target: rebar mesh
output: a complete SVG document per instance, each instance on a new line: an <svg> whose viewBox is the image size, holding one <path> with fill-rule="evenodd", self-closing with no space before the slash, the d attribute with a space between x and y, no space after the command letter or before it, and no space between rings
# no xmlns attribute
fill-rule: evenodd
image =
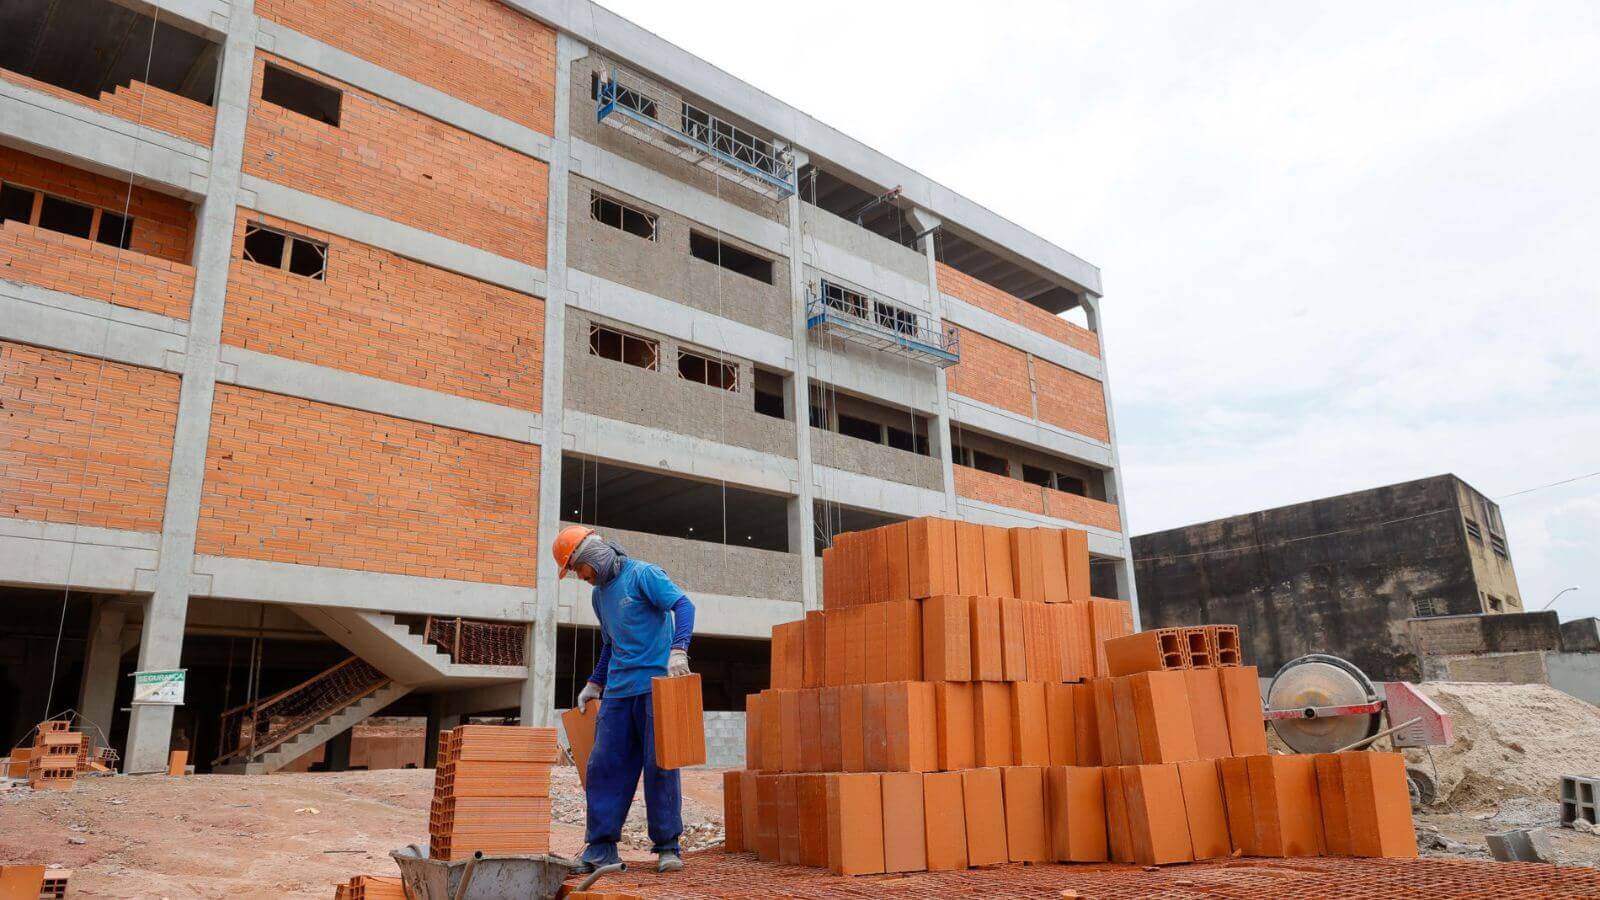
<svg viewBox="0 0 1600 900"><path fill-rule="evenodd" d="M426 639L448 654L454 663L476 665L525 666L525 648L526 626L522 624L472 620L459 618L429 618L426 626Z"/></svg>
<svg viewBox="0 0 1600 900"><path fill-rule="evenodd" d="M222 717L221 751L214 763L258 757L314 725L331 714L375 692L389 681L388 677L361 658L353 656L301 684L253 704L245 704L225 712Z"/></svg>

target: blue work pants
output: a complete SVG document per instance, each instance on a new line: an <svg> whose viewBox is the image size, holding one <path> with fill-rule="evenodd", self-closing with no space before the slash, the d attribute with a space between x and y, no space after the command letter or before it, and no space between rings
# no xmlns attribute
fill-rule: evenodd
<svg viewBox="0 0 1600 900"><path fill-rule="evenodd" d="M587 808L586 847L582 858L601 865L618 860L617 845L643 770L648 833L653 843L653 852L678 851L682 826L680 777L677 769L661 770L655 764L652 696L648 693L622 698L603 697L585 779Z"/></svg>

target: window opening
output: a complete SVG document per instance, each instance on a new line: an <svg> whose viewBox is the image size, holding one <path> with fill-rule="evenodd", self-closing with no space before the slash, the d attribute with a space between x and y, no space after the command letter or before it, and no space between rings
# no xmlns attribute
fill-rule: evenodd
<svg viewBox="0 0 1600 900"><path fill-rule="evenodd" d="M784 378L776 373L757 368L754 374L754 410L759 414L781 419L786 419L786 405L784 397Z"/></svg>
<svg viewBox="0 0 1600 900"><path fill-rule="evenodd" d="M829 306L842 312L855 317L865 319L867 315L868 301L865 295L848 289L828 281L822 281L822 289L824 302Z"/></svg>
<svg viewBox="0 0 1600 900"><path fill-rule="evenodd" d="M1025 464L1022 466L1023 480L1028 483L1046 487L1053 487L1054 474L1049 470Z"/></svg>
<svg viewBox="0 0 1600 900"><path fill-rule="evenodd" d="M654 371L658 369L658 354L659 346L656 341L626 333L595 324L590 325L590 349L591 355Z"/></svg>
<svg viewBox="0 0 1600 900"><path fill-rule="evenodd" d="M891 447L925 456L930 456L930 445L925 434L920 434L913 435L910 431L892 426L886 426L886 443Z"/></svg>
<svg viewBox="0 0 1600 900"><path fill-rule="evenodd" d="M710 236L696 231L690 232L690 251L693 256L704 261L713 263L738 274L770 284L773 279L773 262Z"/></svg>
<svg viewBox="0 0 1600 900"><path fill-rule="evenodd" d="M293 235L252 222L246 224L243 254L245 260L315 280L325 280L328 247L325 243Z"/></svg>
<svg viewBox="0 0 1600 900"><path fill-rule="evenodd" d="M342 93L339 89L315 81L288 70L268 63L265 67L261 96L263 100L311 119L336 127L340 124Z"/></svg>
<svg viewBox="0 0 1600 900"><path fill-rule="evenodd" d="M11 184L0 185L0 221L14 220L27 224L32 223L36 195L34 191Z"/></svg>
<svg viewBox="0 0 1600 900"><path fill-rule="evenodd" d="M1055 489L1067 493L1083 496L1087 496L1087 484L1085 480L1078 477L1057 473Z"/></svg>
<svg viewBox="0 0 1600 900"><path fill-rule="evenodd" d="M972 467L992 474L1009 475L1008 464L1004 458L977 450L972 450Z"/></svg>
<svg viewBox="0 0 1600 900"><path fill-rule="evenodd" d="M591 192L591 217L597 221L609 226L652 241L657 240L657 216L595 193Z"/></svg>
<svg viewBox="0 0 1600 900"><path fill-rule="evenodd" d="M883 443L882 427L880 423L849 415L841 412L838 416L838 433L850 437L877 443Z"/></svg>
<svg viewBox="0 0 1600 900"><path fill-rule="evenodd" d="M615 90L616 104L631 109L647 117L656 118L657 106L656 102L637 91L617 84ZM600 76L598 71L593 71L591 75L591 98L598 101L600 94Z"/></svg>
<svg viewBox="0 0 1600 900"><path fill-rule="evenodd" d="M877 324L882 327L908 335L915 334L917 330L916 315L910 311L898 308L878 301L875 305L875 316Z"/></svg>
<svg viewBox="0 0 1600 900"><path fill-rule="evenodd" d="M121 215L107 211L102 211L95 239L97 242L122 249L128 249L131 240L132 220Z"/></svg>
<svg viewBox="0 0 1600 900"><path fill-rule="evenodd" d="M681 378L734 392L737 392L737 367L732 364L680 349L679 356L679 374Z"/></svg>
<svg viewBox="0 0 1600 900"><path fill-rule="evenodd" d="M37 224L40 228L87 239L91 239L95 211L92 207L46 194L43 199Z"/></svg>

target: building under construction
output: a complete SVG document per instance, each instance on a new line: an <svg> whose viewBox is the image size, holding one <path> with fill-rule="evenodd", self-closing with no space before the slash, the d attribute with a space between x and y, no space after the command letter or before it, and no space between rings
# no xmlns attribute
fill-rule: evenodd
<svg viewBox="0 0 1600 900"><path fill-rule="evenodd" d="M589 522L671 573L700 606L693 666L705 676L707 709L733 710L766 685L769 629L819 606L819 555L836 533L933 513L989 524L1087 529L1095 596L1133 600L1095 266L585 0L9 0L0 10L0 602L0 744L9 747L47 714L75 708L132 772L166 770L168 747L181 744L202 768L275 771L326 745L331 766L350 727L373 714L427 716L434 729L476 713L545 724L570 701L599 648L585 584L559 582L546 544L564 522ZM183 672L183 703L135 701L135 673Z"/></svg>

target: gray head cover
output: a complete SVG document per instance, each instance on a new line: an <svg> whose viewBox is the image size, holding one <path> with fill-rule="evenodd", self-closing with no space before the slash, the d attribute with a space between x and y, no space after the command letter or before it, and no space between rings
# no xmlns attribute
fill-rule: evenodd
<svg viewBox="0 0 1600 900"><path fill-rule="evenodd" d="M580 564L589 565L597 575L596 584L602 586L610 583L620 571L623 561L628 556L623 548L616 542L603 539L597 534L592 534L582 542L575 552L570 564L574 568Z"/></svg>

